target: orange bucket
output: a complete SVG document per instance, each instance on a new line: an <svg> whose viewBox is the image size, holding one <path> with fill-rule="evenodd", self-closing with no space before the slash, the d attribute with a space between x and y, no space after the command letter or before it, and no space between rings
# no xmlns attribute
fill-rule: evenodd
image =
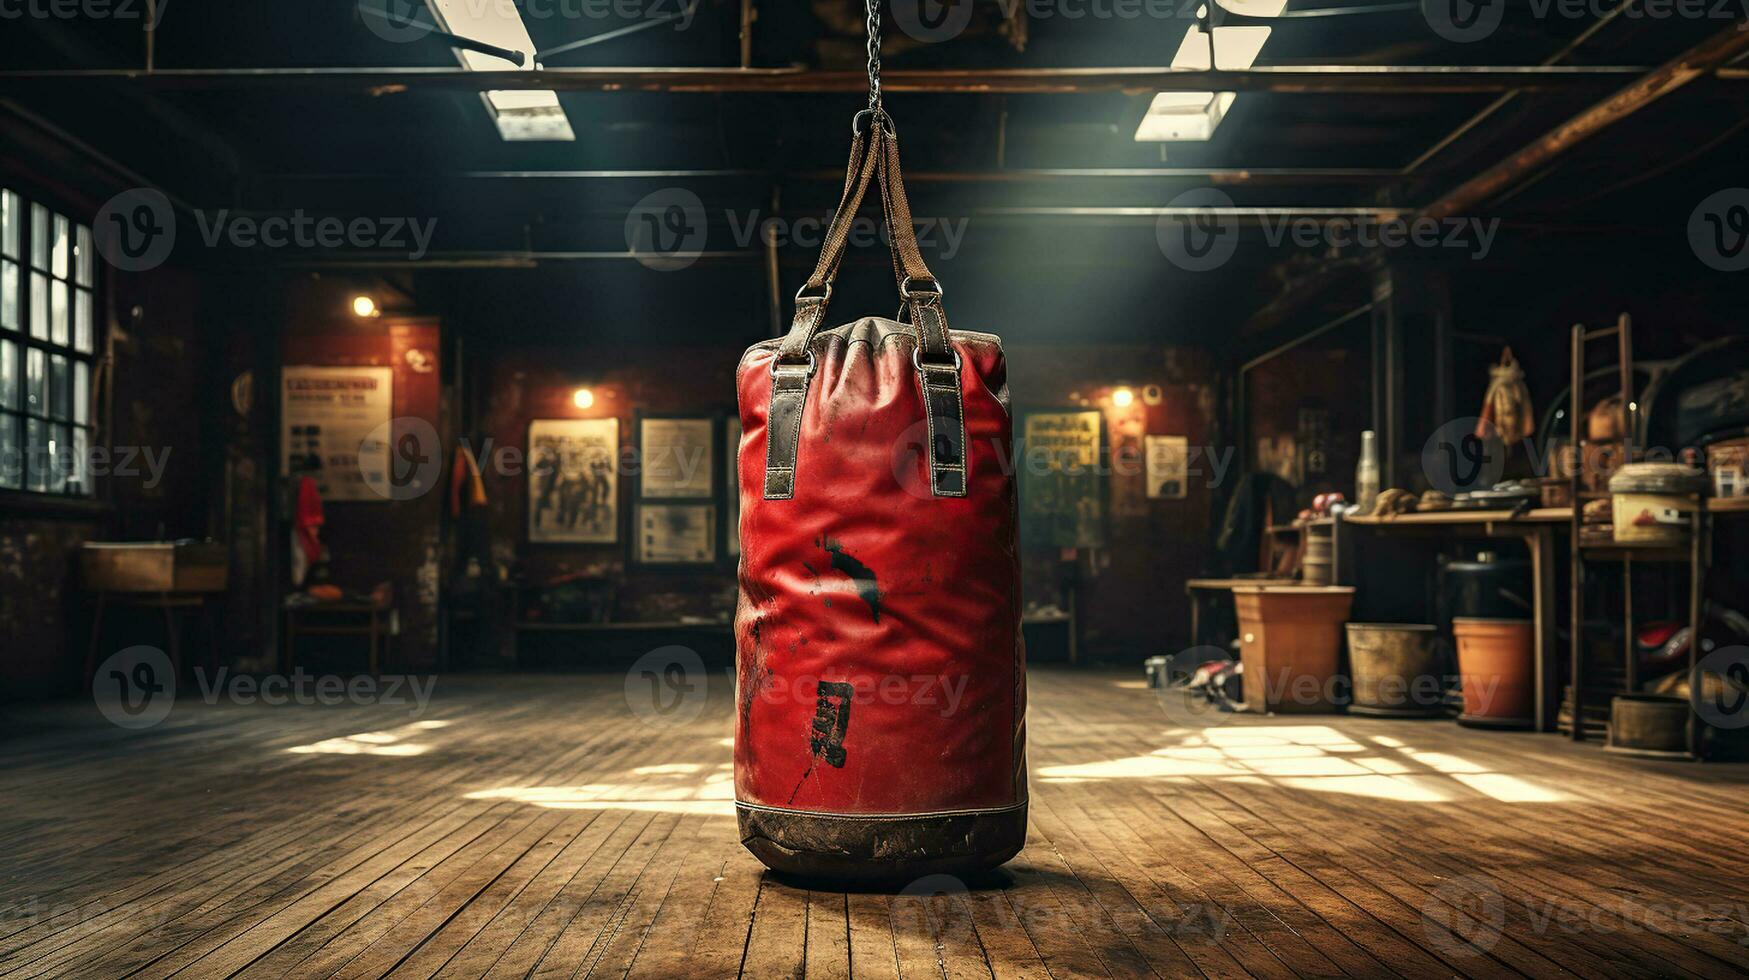
<svg viewBox="0 0 1749 980"><path fill-rule="evenodd" d="M1458 722L1482 727L1527 728L1534 724L1535 699L1534 658L1534 622L1527 620L1460 618L1452 620L1464 698L1464 710Z"/></svg>

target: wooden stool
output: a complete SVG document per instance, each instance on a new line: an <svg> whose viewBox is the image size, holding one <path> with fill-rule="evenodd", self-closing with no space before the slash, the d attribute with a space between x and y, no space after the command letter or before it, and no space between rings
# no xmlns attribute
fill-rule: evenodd
<svg viewBox="0 0 1749 980"><path fill-rule="evenodd" d="M386 597L377 600L357 601L328 601L286 604L282 670L289 675L295 666L296 643L299 635L328 635L364 637L368 639L369 669L372 677L380 677L381 648L391 639L393 600Z"/></svg>

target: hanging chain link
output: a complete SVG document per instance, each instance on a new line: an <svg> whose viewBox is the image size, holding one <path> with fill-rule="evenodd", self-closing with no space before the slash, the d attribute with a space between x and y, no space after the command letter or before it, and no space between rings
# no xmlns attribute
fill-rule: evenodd
<svg viewBox="0 0 1749 980"><path fill-rule="evenodd" d="M877 110L881 108L880 53L881 22L879 11L879 0L865 0L867 40L867 69L869 84L869 110Z"/></svg>

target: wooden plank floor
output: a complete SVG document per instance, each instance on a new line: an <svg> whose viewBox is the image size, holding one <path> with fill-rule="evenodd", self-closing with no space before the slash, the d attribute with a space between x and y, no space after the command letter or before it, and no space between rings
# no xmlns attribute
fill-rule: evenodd
<svg viewBox="0 0 1749 980"><path fill-rule="evenodd" d="M1550 736L1469 731L1451 724L1336 717L1202 717L1169 710L1130 675L1036 670L1031 681L1032 830L1024 853L989 880L927 879L898 894L813 887L771 878L737 843L731 808L729 683L713 674L704 711L681 724L647 724L630 710L623 676L440 677L429 708L178 704L167 722L137 733L109 726L88 703L10 708L0 723L0 977L681 977L1468 976L1731 977L1749 972L1749 767L1629 761Z"/></svg>

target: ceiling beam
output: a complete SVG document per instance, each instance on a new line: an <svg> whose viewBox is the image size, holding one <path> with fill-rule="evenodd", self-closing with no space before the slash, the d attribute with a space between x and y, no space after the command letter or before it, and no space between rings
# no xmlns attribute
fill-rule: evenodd
<svg viewBox="0 0 1749 980"><path fill-rule="evenodd" d="M295 68L0 71L0 95L35 90L59 94L84 88L122 87L164 91L261 88L333 90L391 94L417 89L677 92L862 93L868 84L864 72L742 68L544 68L532 70L474 71L456 68L381 67L377 68ZM882 78L886 93L1017 94L1153 93L1163 91L1254 91L1409 95L1608 90L1645 74L1645 68L1613 66L1407 66L1314 65L1205 71L1147 67L889 71Z"/></svg>
<svg viewBox="0 0 1749 980"><path fill-rule="evenodd" d="M1749 52L1749 31L1740 22L1718 33L1522 147L1518 151L1449 191L1424 209L1426 217L1441 218L1470 213L1532 177L1579 144Z"/></svg>
<svg viewBox="0 0 1749 980"><path fill-rule="evenodd" d="M979 184L1080 183L1091 180L1134 181L1193 181L1219 186L1383 185L1402 176L1398 170L1383 168L1114 167L1110 168L1051 168L945 171L906 171L905 178L909 184ZM255 181L273 184L329 183L388 183L396 185L474 181L573 181L580 180L673 181L738 180L841 183L845 177L841 170L809 170L786 172L756 169L562 169L554 170L481 170L402 173L374 171L267 173L254 176Z"/></svg>

